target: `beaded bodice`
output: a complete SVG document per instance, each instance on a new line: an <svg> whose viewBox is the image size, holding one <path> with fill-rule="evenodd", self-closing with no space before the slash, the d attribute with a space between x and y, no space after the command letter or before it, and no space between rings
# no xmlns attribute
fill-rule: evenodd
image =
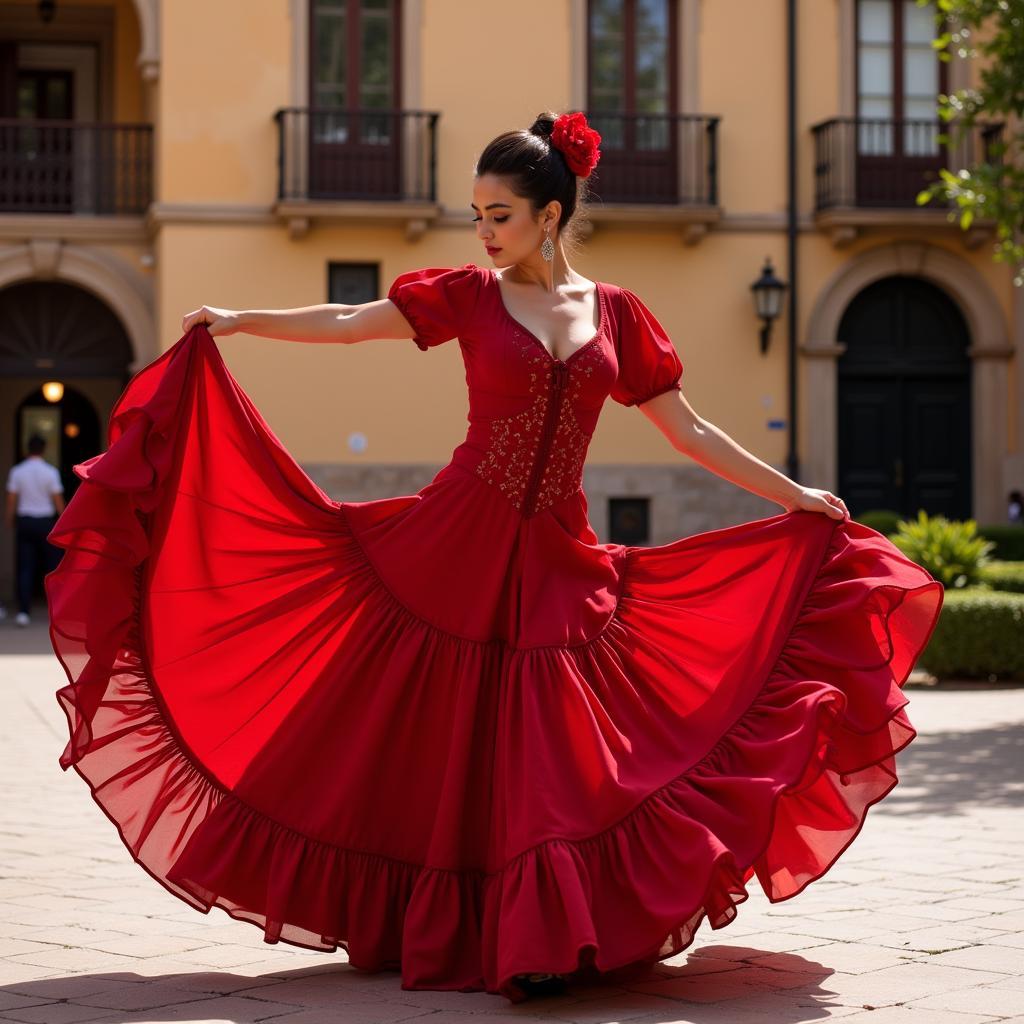
<svg viewBox="0 0 1024 1024"><path fill-rule="evenodd" d="M477 456L470 468L480 479L499 490L522 516L531 516L581 491L586 453L603 403L617 373L603 318L595 336L564 360L555 359L535 336L508 317L509 357L501 363L503 389L515 399L508 410L494 409L490 401L474 402L471 376L471 426L466 443ZM493 397L486 390L479 397Z"/></svg>
<svg viewBox="0 0 1024 1024"><path fill-rule="evenodd" d="M582 487L584 463L604 402L609 396L622 405L637 405L678 386L683 366L664 329L637 296L622 287L596 282L599 314L595 335L561 360L542 341L507 311L494 272L469 264L456 268L426 268L399 275L387 293L413 328L415 345L426 350L458 336L465 367L469 401L469 428L465 441L454 450L451 471L462 471L500 494L521 517L529 517L578 496L585 520L585 497Z"/></svg>

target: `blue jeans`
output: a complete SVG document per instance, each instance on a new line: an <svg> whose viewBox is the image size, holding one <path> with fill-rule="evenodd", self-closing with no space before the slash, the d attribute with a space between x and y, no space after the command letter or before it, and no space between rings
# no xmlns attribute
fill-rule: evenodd
<svg viewBox="0 0 1024 1024"><path fill-rule="evenodd" d="M41 566L45 575L57 567L64 551L45 540L57 519L56 514L48 516L16 515L17 579L17 601L20 612L29 614L37 569Z"/></svg>

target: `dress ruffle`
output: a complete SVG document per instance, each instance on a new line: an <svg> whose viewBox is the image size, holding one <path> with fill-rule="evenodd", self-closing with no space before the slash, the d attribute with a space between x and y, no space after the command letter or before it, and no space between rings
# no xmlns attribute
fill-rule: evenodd
<svg viewBox="0 0 1024 1024"><path fill-rule="evenodd" d="M170 891L204 913L214 906L261 928L266 940L328 951L343 947L355 968L402 970L402 987L483 990L522 1000L514 975L549 970L584 980L624 980L687 948L703 919L718 930L734 919L754 874L772 903L790 898L825 873L858 834L868 810L897 784L894 755L914 738L901 688L934 629L942 605L942 587L920 568L898 557L882 536L854 521L831 521L831 534L763 682L726 731L667 782L640 797L630 812L594 835L547 838L484 870L437 866L325 841L265 814L209 769L185 740L148 666L141 603L162 491L174 473L179 398L210 336L196 327L197 345L177 345L135 378L111 415L108 450L74 469L82 482L49 538L66 550L60 566L46 578L51 641L69 681L57 694L71 729L60 767L76 768L136 861ZM613 667L634 664L638 650L657 648L655 618L673 599L675 546L630 550L615 614L604 630L585 644L528 652L498 651L503 672L522 657L561 678L585 679L592 694L623 686ZM480 676L481 661L496 655L478 643L445 635L401 605L377 578L345 524L343 504L331 503L278 447L271 456L313 506L339 512L331 556L358 602L358 615L381 639L379 658L411 662L435 655L454 678ZM253 423L263 424L240 388L235 395Z"/></svg>

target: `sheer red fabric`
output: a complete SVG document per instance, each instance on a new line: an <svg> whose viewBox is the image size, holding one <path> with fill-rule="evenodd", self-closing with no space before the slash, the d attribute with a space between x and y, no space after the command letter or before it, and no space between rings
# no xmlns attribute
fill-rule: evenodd
<svg viewBox="0 0 1024 1024"><path fill-rule="evenodd" d="M111 412L107 450L74 468L82 482L49 536L65 555L46 581L52 644L69 680L57 693L71 732L59 764L79 772L135 859L168 889L202 912L216 906L278 940L325 951L344 947L355 968L400 970L402 989L483 990L521 1000L515 974L552 971L584 980L623 980L686 948L702 920L719 929L733 920L754 876L772 901L788 899L825 873L861 829L867 810L897 785L895 754L914 738L901 687L934 628L942 602L942 586L871 528L809 512L786 513L649 547L599 543L588 521L580 469L604 399L632 404L679 384L683 365L662 328L636 295L602 282L598 332L563 362L507 312L491 272L468 265L401 274L388 293L412 324L421 349L458 337L470 388L469 432L448 463L420 493L360 502L329 499L294 461L227 369L205 326L196 327L133 378Z"/></svg>

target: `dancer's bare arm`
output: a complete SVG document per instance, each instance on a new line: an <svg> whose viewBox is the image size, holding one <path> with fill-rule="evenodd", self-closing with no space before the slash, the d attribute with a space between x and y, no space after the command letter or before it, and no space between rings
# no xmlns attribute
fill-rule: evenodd
<svg viewBox="0 0 1024 1024"><path fill-rule="evenodd" d="M680 390L671 390L637 406L660 430L676 450L688 456L709 470L747 490L778 503L788 510L804 509L823 512L838 520L849 514L844 502L829 491L802 486L746 450L724 431L697 413Z"/></svg>
<svg viewBox="0 0 1024 1024"><path fill-rule="evenodd" d="M215 337L236 333L240 333L298 342L347 344L374 339L411 339L415 333L402 313L392 301L386 298L356 305L330 303L287 309L237 310L205 306L187 314L182 320L182 332L186 333L197 324L206 324L208 332Z"/></svg>

